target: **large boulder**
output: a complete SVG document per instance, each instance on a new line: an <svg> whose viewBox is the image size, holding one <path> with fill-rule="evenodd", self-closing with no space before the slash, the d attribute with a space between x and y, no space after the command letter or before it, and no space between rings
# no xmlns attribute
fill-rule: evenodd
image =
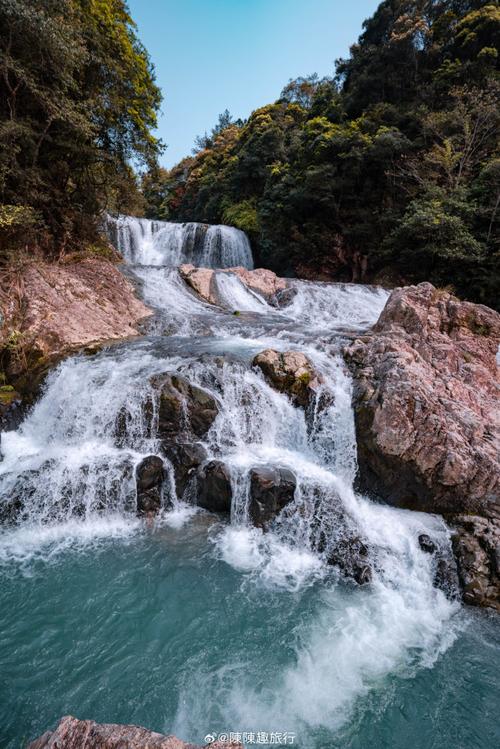
<svg viewBox="0 0 500 749"><path fill-rule="evenodd" d="M209 511L229 513L231 509L232 493L231 475L228 467L221 461L217 460L213 460L200 467L197 473L198 493L198 505Z"/></svg>
<svg viewBox="0 0 500 749"><path fill-rule="evenodd" d="M254 356L252 364L260 369L269 384L278 391L286 393L295 405L307 407L316 394L317 389L320 384L320 379L307 358L303 353L295 351L278 352L272 349L267 349Z"/></svg>
<svg viewBox="0 0 500 749"><path fill-rule="evenodd" d="M264 466L250 469L250 495L248 511L250 520L255 526L266 529L272 521L286 505L293 501L296 485L296 478L293 472L285 468L277 468L270 466Z"/></svg>
<svg viewBox="0 0 500 749"><path fill-rule="evenodd" d="M219 407L215 398L206 390L190 383L185 377L175 374L165 373L151 377L150 381L154 389L158 391L157 435L163 440L170 441L182 435L195 439L204 437L212 425L219 412ZM146 407L152 417L152 404L148 403Z"/></svg>
<svg viewBox="0 0 500 749"><path fill-rule="evenodd" d="M260 295L269 302L273 302L277 294L287 288L287 282L268 269L259 268L254 270L249 270L243 267L235 267L215 270L206 268L199 268L189 264L184 264L179 267L179 273L183 279L196 293L202 299L210 304L216 305L220 304L216 281L216 273L229 273L237 276L246 287Z"/></svg>
<svg viewBox="0 0 500 749"><path fill-rule="evenodd" d="M259 268L251 270L241 267L233 267L224 271L236 275L246 287L257 293L269 302L273 301L278 293L284 291L287 287L287 283L285 279L281 278L269 269Z"/></svg>
<svg viewBox="0 0 500 749"><path fill-rule="evenodd" d="M153 455L149 455L140 462L136 469L137 509L138 514L143 515L150 515L158 512L162 504L162 486L165 476L165 471L163 461L159 456Z"/></svg>
<svg viewBox="0 0 500 749"><path fill-rule="evenodd" d="M215 273L213 269L203 268L198 268L191 264L181 264L178 269L180 276L192 289L199 297L210 304L218 305L218 298L215 280Z"/></svg>
<svg viewBox="0 0 500 749"><path fill-rule="evenodd" d="M135 725L99 724L91 720L79 720L71 716L65 716L60 721L54 731L48 731L28 745L27 749L202 749L199 745L187 743L173 736L166 736ZM214 749L243 749L243 744L234 742L216 741L209 745Z"/></svg>
<svg viewBox="0 0 500 749"><path fill-rule="evenodd" d="M500 314L484 306L460 301L447 292L438 290L427 282L393 291L377 323L369 334L358 338L344 349L344 355L354 376L354 402L361 489L373 491L394 505L416 510L441 513L449 520L464 513L491 519L498 513L500 498L500 415L498 407L499 386L496 356L500 339ZM463 573L462 582L469 591L469 603L481 586L469 586ZM481 591L476 603L491 600L491 592ZM489 585L498 586L498 580L490 577ZM459 543L456 543L457 557L460 565ZM480 554L475 554L478 566Z"/></svg>
<svg viewBox="0 0 500 749"><path fill-rule="evenodd" d="M499 387L496 354L500 339L500 315L487 307L457 300L448 293L436 290L430 283L394 290L371 334L356 340L343 351L355 378L354 400L360 471L363 483L394 504L412 509L443 513L470 512L487 514L500 502L500 416L498 406Z"/></svg>

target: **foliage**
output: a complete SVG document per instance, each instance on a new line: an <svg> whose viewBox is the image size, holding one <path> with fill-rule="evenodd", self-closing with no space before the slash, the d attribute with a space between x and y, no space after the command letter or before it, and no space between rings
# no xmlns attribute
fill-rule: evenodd
<svg viewBox="0 0 500 749"><path fill-rule="evenodd" d="M174 219L231 223L249 232L259 262L281 273L294 272L311 277L350 280L388 278L415 280L428 279L440 285L452 284L462 295L494 305L498 304L500 280L498 234L500 188L498 52L500 40L500 12L497 3L474 0L383 0L346 59L337 61L336 77L320 79L317 75L288 82L278 101L254 111L244 124L221 119L197 151L160 178L153 191L145 192L148 215Z"/></svg>
<svg viewBox="0 0 500 749"><path fill-rule="evenodd" d="M69 244L80 241L95 232L96 218L104 207L126 207L130 200L141 200L130 161L152 167L161 146L151 133L161 98L148 56L138 39L124 0L0 0L0 141L0 201L38 215L43 232L37 239L47 251L60 253Z"/></svg>

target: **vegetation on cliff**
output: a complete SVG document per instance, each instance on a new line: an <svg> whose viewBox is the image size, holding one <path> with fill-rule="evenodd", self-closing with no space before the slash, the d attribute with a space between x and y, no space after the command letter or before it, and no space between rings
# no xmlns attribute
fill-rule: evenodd
<svg viewBox="0 0 500 749"><path fill-rule="evenodd" d="M327 279L429 280L438 285L452 284L461 295L495 306L500 280L498 234L500 187L498 50L500 39L500 11L497 3L477 0L383 0L346 59L337 61L335 78L304 77L288 83L278 101L254 111L246 122L232 122L226 111L212 132L198 139L194 153L169 171L153 170L145 177L143 187L149 217L229 223L249 233L260 263L280 273L295 271L298 275Z"/></svg>
<svg viewBox="0 0 500 749"><path fill-rule="evenodd" d="M0 0L0 231L0 259L22 247L41 247L46 254L58 254L95 236L96 218L104 207L112 207L133 210L138 193L131 163L143 163L151 168L162 145L152 135L161 98L147 53L138 39L125 0Z"/></svg>

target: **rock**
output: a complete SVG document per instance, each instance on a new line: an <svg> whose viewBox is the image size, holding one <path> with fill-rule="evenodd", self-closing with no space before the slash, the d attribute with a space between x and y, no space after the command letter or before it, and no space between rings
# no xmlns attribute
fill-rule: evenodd
<svg viewBox="0 0 500 749"><path fill-rule="evenodd" d="M479 606L488 606L500 610L500 519L468 515L459 515L452 520L452 526L454 533L452 540L453 548L457 562L458 574L462 589L464 601L469 604Z"/></svg>
<svg viewBox="0 0 500 749"><path fill-rule="evenodd" d="M347 536L339 539L330 555L327 561L330 565L337 566L343 573L347 577L352 579L360 585L368 584L372 579L373 575L371 567L368 562L369 554L368 548L360 538Z"/></svg>
<svg viewBox="0 0 500 749"><path fill-rule="evenodd" d="M33 350L38 357L62 356L81 348L118 339L126 339L139 334L138 323L152 313L136 296L134 288L113 263L102 258L90 258L77 262L63 264L34 262L26 264L17 288L22 288L22 295L17 301L19 311L14 304L3 310L6 320L0 331L0 349L7 338L15 333L25 352ZM19 362L19 371L23 368Z"/></svg>
<svg viewBox="0 0 500 749"><path fill-rule="evenodd" d="M167 457L173 465L177 497L182 497L192 476L196 475L196 469L206 460L207 454L205 449L200 443L173 443L164 447Z"/></svg>
<svg viewBox="0 0 500 749"><path fill-rule="evenodd" d="M297 294L297 288L290 286L280 290L271 297L270 302L272 305L278 308L284 308L292 304Z"/></svg>
<svg viewBox="0 0 500 749"><path fill-rule="evenodd" d="M434 586L442 590L448 599L455 600L460 597L460 586L457 571L457 565L455 559L451 557L437 557L434 575Z"/></svg>
<svg viewBox="0 0 500 749"><path fill-rule="evenodd" d="M48 731L28 745L27 749L202 749L201 746L186 743L173 736L166 736L134 725L98 724L90 720L79 720L71 716L64 716L54 731ZM214 749L243 749L243 745L239 743L217 741L209 745Z"/></svg>
<svg viewBox="0 0 500 749"><path fill-rule="evenodd" d="M299 352L294 351L280 352L270 349L266 349L255 356L252 364L261 370L269 384L277 390L288 394L295 405L307 407L315 395L321 381L306 356Z"/></svg>
<svg viewBox="0 0 500 749"><path fill-rule="evenodd" d="M178 271L182 278L202 299L210 304L216 305L219 303L215 281L215 271L212 269L196 267L190 264L184 264L179 266Z"/></svg>
<svg viewBox="0 0 500 749"><path fill-rule="evenodd" d="M293 501L296 485L296 478L292 471L285 468L278 468L266 466L250 469L250 498L248 511L251 522L256 526L265 529L287 504Z"/></svg>
<svg viewBox="0 0 500 749"><path fill-rule="evenodd" d="M206 268L199 268L189 264L182 264L178 269L182 278L204 301L217 306L220 302L217 290L216 279L216 273L230 273L237 276L245 286L261 295L266 301L271 301L279 291L283 291L286 287L286 281L271 271L263 268L251 270L241 267L214 270Z"/></svg>
<svg viewBox="0 0 500 749"><path fill-rule="evenodd" d="M189 437L200 438L204 437L212 425L219 412L219 407L215 398L207 391L190 383L186 378L175 374L166 373L153 376L150 381L154 389L159 392L157 433L160 438L169 441L182 435ZM149 417L152 417L152 403L146 405Z"/></svg>
<svg viewBox="0 0 500 749"><path fill-rule="evenodd" d="M489 561L492 555L484 549L492 532L485 534L477 522L469 523L467 533L457 517L464 513L479 517L491 529L500 506L500 415L498 407L499 388L496 355L500 339L500 315L487 307L461 301L427 283L394 290L371 334L358 338L343 351L355 379L354 400L361 489L373 491L395 505L405 508L444 514L458 528L454 546L466 602L491 605L498 590L498 577Z"/></svg>
<svg viewBox="0 0 500 749"><path fill-rule="evenodd" d="M137 512L141 515L149 515L158 512L162 504L162 486L165 476L165 472L163 462L159 456L153 455L149 455L140 462L136 469L137 505Z"/></svg>
<svg viewBox="0 0 500 749"><path fill-rule="evenodd" d="M22 400L20 395L12 386L6 385L0 385L0 431L8 431L17 429L24 416L24 410L22 406Z"/></svg>
<svg viewBox="0 0 500 749"><path fill-rule="evenodd" d="M230 472L228 468L222 461L213 460L200 467L197 473L198 489L198 505L205 509L215 512L222 512L229 513L231 509L232 493L232 489Z"/></svg>
<svg viewBox="0 0 500 749"><path fill-rule="evenodd" d="M238 276L242 283L251 290L258 293L267 301L271 301L279 292L283 292L287 288L287 283L285 279L278 277L275 273L270 270L262 268L251 270L241 267L233 267L224 271Z"/></svg>
<svg viewBox="0 0 500 749"><path fill-rule="evenodd" d="M436 546L430 537L426 534L420 534L418 538L419 546L424 552L432 554L436 551Z"/></svg>
<svg viewBox="0 0 500 749"><path fill-rule="evenodd" d="M473 512L485 514L500 501L500 449L498 395L498 372L495 357L500 339L500 315L487 307L458 301L449 294L436 290L430 283L394 290L371 335L357 339L343 351L356 380L354 397L359 465L363 486L376 492L393 504L411 509L442 513Z"/></svg>

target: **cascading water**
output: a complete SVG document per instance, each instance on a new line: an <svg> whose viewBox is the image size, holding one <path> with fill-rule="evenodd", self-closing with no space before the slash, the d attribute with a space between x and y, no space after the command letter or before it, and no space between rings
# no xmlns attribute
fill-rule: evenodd
<svg viewBox="0 0 500 749"><path fill-rule="evenodd" d="M104 225L110 239L128 263L160 266L177 266L182 263L191 263L199 267L222 268L241 266L249 269L253 268L252 255L249 241L245 233L233 227L195 223L176 223L143 219L127 216L114 217L109 215L105 217Z"/></svg>
<svg viewBox="0 0 500 749"><path fill-rule="evenodd" d="M343 746L406 746L408 730L415 748L429 745L429 733L421 725L422 714L441 730L440 715L430 717L429 695L435 694L431 674L447 665L446 657L464 623L458 604L435 586L436 557L422 552L417 539L422 531L431 536L443 560L450 555L449 533L442 519L376 504L353 490L357 465L350 379L339 353L343 334L368 327L377 319L387 296L384 291L362 286L292 282L296 294L288 306L277 310L227 272L215 274L221 306L203 304L185 286L175 268L167 267L176 251L133 240L124 255L146 263L132 267L146 301L158 310L147 337L110 348L92 357L76 356L62 362L47 380L42 397L17 431L3 434L0 468L0 513L8 522L0 533L0 570L4 577L0 651L11 686L2 715L3 746L15 749L21 720L31 736L68 711L103 721L134 722L200 742L205 734L228 732L288 732L302 749L326 749ZM174 372L212 394L220 411L202 442L208 459L223 461L230 472L233 494L230 522L196 508L196 483L190 482L180 497L176 493L172 466L165 456L164 511L152 526L136 517L135 468L146 455L163 453L156 421L146 415L159 409L151 376ZM323 381L312 404L304 411L270 387L251 363L256 353L266 348L304 351ZM250 470L265 466L291 470L297 482L294 499L266 532L252 526L248 516ZM345 577L338 551L354 540L366 547L373 576L369 585L360 587ZM30 706L13 710L13 697L28 672L36 675L30 685ZM393 714L396 694L402 704L421 709L402 726ZM153 236L181 229L150 228ZM417 698L409 685L423 683ZM383 721L389 715L389 744ZM134 218L129 227L145 228Z"/></svg>

